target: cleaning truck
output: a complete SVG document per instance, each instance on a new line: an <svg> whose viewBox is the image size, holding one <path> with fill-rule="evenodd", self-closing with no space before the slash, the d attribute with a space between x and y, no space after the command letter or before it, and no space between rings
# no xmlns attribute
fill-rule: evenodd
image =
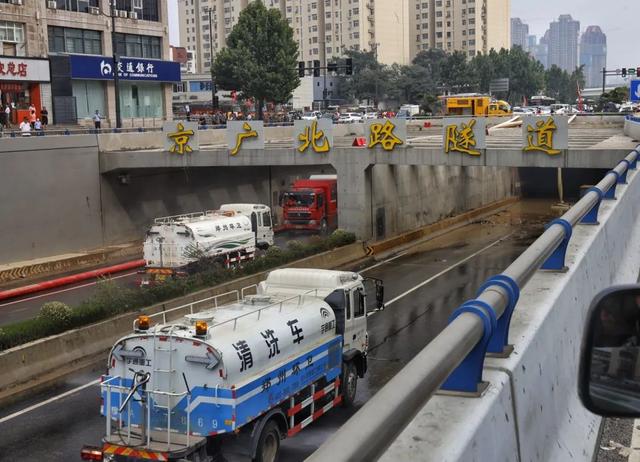
<svg viewBox="0 0 640 462"><path fill-rule="evenodd" d="M256 286L136 319L131 333L118 340L109 353L106 375L101 380L101 412L107 420L102 446L85 446L80 454L84 460L131 462L146 460L205 462L236 454L261 462L277 461L281 439L292 437L332 408L354 404L357 382L367 372L367 311L384 308L382 281L362 277L354 272L290 268L274 270ZM203 309L195 313L194 305Z"/></svg>
<svg viewBox="0 0 640 462"><path fill-rule="evenodd" d="M143 247L143 252L146 263L142 285L149 285L169 278L188 274L193 264L206 257L216 260L228 267L255 258L256 248L265 249L274 244L270 207L260 204L225 204L218 210L156 218L151 228L147 231Z"/></svg>

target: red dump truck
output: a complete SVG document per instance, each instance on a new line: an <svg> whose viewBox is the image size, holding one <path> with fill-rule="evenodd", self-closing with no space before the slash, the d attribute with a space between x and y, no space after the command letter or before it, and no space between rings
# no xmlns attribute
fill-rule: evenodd
<svg viewBox="0 0 640 462"><path fill-rule="evenodd" d="M313 230L325 234L337 227L337 175L313 175L308 179L296 180L290 189L283 194L283 230Z"/></svg>

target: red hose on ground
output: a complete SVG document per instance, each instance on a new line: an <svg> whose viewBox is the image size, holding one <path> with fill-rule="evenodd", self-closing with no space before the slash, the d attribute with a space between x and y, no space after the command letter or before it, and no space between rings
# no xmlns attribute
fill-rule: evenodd
<svg viewBox="0 0 640 462"><path fill-rule="evenodd" d="M146 261L141 259L86 272L76 274L22 287L0 291L0 300L3 300L58 287L98 277L109 274L145 266Z"/></svg>

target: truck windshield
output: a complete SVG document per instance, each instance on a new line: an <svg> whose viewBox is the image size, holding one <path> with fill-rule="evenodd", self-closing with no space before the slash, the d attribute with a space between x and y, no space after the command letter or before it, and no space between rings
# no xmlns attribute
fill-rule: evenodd
<svg viewBox="0 0 640 462"><path fill-rule="evenodd" d="M284 204L291 206L310 206L314 204L315 200L315 194L311 193L291 192L287 192L284 196Z"/></svg>

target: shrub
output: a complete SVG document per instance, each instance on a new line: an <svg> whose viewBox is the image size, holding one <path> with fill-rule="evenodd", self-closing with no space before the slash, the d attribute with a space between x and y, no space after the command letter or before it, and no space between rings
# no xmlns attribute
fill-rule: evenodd
<svg viewBox="0 0 640 462"><path fill-rule="evenodd" d="M48 302L42 305L38 317L42 318L42 319L55 325L56 324L65 327L70 324L72 315L72 309L67 305L61 302L54 301L52 302Z"/></svg>
<svg viewBox="0 0 640 462"><path fill-rule="evenodd" d="M245 263L241 267L228 269L210 259L201 261L189 266L190 275L183 278L171 279L155 286L131 289L117 285L112 279L105 278L98 282L96 293L89 299L72 308L60 302L52 302L44 304L38 317L5 326L0 330L0 351L41 338L60 333L70 328L80 327L106 319L113 316L132 311L175 298L205 288L214 286L236 278L253 274L281 266L292 261L355 242L355 234L336 229L328 238L311 238L307 244L297 241L290 241L286 250L275 246L270 247L261 258Z"/></svg>

